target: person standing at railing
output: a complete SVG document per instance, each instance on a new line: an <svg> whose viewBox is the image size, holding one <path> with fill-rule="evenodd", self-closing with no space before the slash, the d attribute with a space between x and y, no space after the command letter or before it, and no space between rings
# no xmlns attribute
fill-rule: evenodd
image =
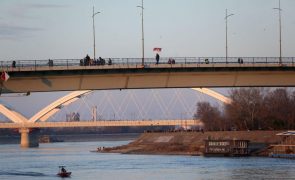
<svg viewBox="0 0 295 180"><path fill-rule="evenodd" d="M49 67L52 67L53 65L53 60L49 59L48 62Z"/></svg>
<svg viewBox="0 0 295 180"><path fill-rule="evenodd" d="M90 65L90 58L88 54L87 54L85 58L85 66L88 65Z"/></svg>
<svg viewBox="0 0 295 180"><path fill-rule="evenodd" d="M156 57L156 64L159 64L160 56L157 52Z"/></svg>
<svg viewBox="0 0 295 180"><path fill-rule="evenodd" d="M12 64L12 68L15 68L16 66L16 61L13 61Z"/></svg>
<svg viewBox="0 0 295 180"><path fill-rule="evenodd" d="M105 59L104 59L100 57L99 58L99 65L105 65Z"/></svg>
<svg viewBox="0 0 295 180"><path fill-rule="evenodd" d="M169 64L175 64L175 60L173 58L169 58L168 63Z"/></svg>
<svg viewBox="0 0 295 180"><path fill-rule="evenodd" d="M112 65L112 61L111 58L109 58L108 63L108 65Z"/></svg>
<svg viewBox="0 0 295 180"><path fill-rule="evenodd" d="M238 58L238 62L239 64L243 64L243 59L242 58Z"/></svg>

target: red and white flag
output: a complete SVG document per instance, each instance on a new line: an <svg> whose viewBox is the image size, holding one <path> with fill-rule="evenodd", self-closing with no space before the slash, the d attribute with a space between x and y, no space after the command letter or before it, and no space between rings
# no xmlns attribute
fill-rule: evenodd
<svg viewBox="0 0 295 180"><path fill-rule="evenodd" d="M5 70L3 73L2 71L1 78L2 81L7 81L8 80L10 76L9 77L8 73L5 72Z"/></svg>
<svg viewBox="0 0 295 180"><path fill-rule="evenodd" d="M160 52L161 52L162 48L155 47L153 50L153 51Z"/></svg>

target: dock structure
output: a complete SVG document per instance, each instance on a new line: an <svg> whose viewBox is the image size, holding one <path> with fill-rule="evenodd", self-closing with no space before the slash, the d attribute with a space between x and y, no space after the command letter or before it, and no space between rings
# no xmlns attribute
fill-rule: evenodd
<svg viewBox="0 0 295 180"><path fill-rule="evenodd" d="M249 154L248 145L249 147L249 140L234 140L236 139L230 140L215 140L207 139L209 140L205 140L205 145L204 156L248 156Z"/></svg>
<svg viewBox="0 0 295 180"><path fill-rule="evenodd" d="M280 144L271 145L271 149L269 155L270 157L281 158L290 158L295 159L295 131L285 131L287 132L278 133L277 135L281 137L282 140Z"/></svg>

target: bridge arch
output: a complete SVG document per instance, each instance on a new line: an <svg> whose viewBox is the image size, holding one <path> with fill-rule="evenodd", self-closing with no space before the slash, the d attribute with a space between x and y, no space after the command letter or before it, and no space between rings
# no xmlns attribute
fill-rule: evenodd
<svg viewBox="0 0 295 180"><path fill-rule="evenodd" d="M78 100L81 95L83 95L93 92L90 90L86 90L84 91L75 91L55 101L44 108L29 119L28 119L19 113L4 106L4 105L0 104L0 112L8 118L15 123L23 123L28 122L33 123L39 120L41 121L45 121L54 114L58 112L62 107L68 105L77 100ZM208 95L226 104L230 104L232 100L229 98L217 92L207 88L191 88L194 90Z"/></svg>
<svg viewBox="0 0 295 180"><path fill-rule="evenodd" d="M39 120L41 121L45 121L51 116L56 113L64 106L68 105L77 100L81 97L80 96L87 94L93 91L90 90L87 90L83 91L75 91L55 101L44 108L33 116L27 121L33 123Z"/></svg>
<svg viewBox="0 0 295 180"><path fill-rule="evenodd" d="M3 105L1 103L0 105L0 113L1 113L13 122L16 123L23 123L27 121L27 118L22 115L19 113L11 109L9 109Z"/></svg>
<svg viewBox="0 0 295 180"><path fill-rule="evenodd" d="M193 90L198 91L200 92L208 95L226 104L231 104L232 102L233 101L229 98L217 92L207 88L192 88Z"/></svg>
<svg viewBox="0 0 295 180"><path fill-rule="evenodd" d="M92 90L88 90L84 91L75 91L57 100L46 107L29 119L29 122L35 122L39 120L41 121L45 121L51 116L56 113L60 110L62 106L66 106L79 99L79 96L87 94L92 92ZM217 92L207 88L191 88L194 90L208 95L226 104L230 104L232 100L229 98Z"/></svg>

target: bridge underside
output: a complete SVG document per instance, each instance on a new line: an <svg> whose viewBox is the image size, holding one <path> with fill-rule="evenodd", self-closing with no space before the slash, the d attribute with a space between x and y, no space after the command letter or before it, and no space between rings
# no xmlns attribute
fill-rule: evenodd
<svg viewBox="0 0 295 180"><path fill-rule="evenodd" d="M32 71L28 72L24 71L15 71L9 72L10 78L7 82L3 82L2 87L2 93L38 92L61 91L88 90L119 89L134 89L157 88L180 88L203 87L295 87L295 67L278 67L238 67L224 67L220 68L216 67L204 68L188 68L151 68L117 69L106 69L70 70L66 71L62 70L54 70Z"/></svg>

